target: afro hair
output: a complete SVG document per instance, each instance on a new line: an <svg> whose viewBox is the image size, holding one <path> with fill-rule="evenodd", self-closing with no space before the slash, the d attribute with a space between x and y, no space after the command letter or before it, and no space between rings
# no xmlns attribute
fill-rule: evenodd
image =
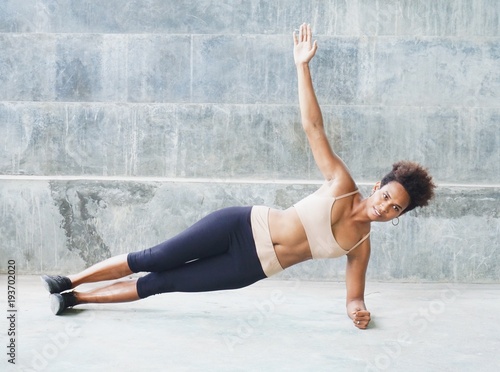
<svg viewBox="0 0 500 372"><path fill-rule="evenodd" d="M408 193L410 197L410 203L403 213L410 211L417 207L427 206L429 202L434 196L434 190L436 186L433 182L432 178L428 171L418 163L409 161L400 161L393 164L392 171L384 176L381 181L381 187L393 181L400 183Z"/></svg>

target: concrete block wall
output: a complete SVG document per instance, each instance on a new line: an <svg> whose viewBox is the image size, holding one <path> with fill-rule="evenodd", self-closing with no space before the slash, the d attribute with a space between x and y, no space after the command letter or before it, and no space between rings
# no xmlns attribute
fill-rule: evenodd
<svg viewBox="0 0 500 372"><path fill-rule="evenodd" d="M6 271L7 259L15 259L20 273L71 273L113 255L146 248L177 233L209 212L225 206L264 204L284 209L318 187L321 181L300 125L291 33L302 21L310 21L320 46L310 67L333 147L347 163L366 196L371 186L399 159L417 160L429 167L439 185L438 197L429 208L413 212L401 219L400 225L374 224L372 238L373 251L368 274L371 280L489 282L500 282L500 23L500 2L493 0L456 1L452 0L264 1L163 1L104 1L5 0L0 7L0 198L0 271ZM292 268L279 277L324 280L342 280L345 272L345 259L308 262Z"/></svg>

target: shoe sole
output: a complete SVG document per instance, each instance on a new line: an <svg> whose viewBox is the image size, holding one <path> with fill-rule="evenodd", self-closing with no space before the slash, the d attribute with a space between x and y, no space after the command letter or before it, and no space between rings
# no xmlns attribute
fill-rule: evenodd
<svg viewBox="0 0 500 372"><path fill-rule="evenodd" d="M63 312L64 308L64 301L61 295L57 294L51 294L50 299L50 308L54 315L59 315Z"/></svg>
<svg viewBox="0 0 500 372"><path fill-rule="evenodd" d="M47 280L48 278L49 280L48 276L44 275L40 277L42 283L44 287L48 292L52 294L56 292L52 292L51 288Z"/></svg>

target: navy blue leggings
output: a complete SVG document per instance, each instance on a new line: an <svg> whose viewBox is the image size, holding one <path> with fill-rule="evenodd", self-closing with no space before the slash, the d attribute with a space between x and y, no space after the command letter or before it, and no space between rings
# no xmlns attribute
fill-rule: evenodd
<svg viewBox="0 0 500 372"><path fill-rule="evenodd" d="M178 235L154 247L141 251L128 254L127 259L130 269L134 272L150 272L146 275L138 279L137 286L138 296L142 298L161 293L172 292L199 292L240 288L251 284L266 277L257 255L250 222L251 207L233 207L220 210L205 217Z"/></svg>

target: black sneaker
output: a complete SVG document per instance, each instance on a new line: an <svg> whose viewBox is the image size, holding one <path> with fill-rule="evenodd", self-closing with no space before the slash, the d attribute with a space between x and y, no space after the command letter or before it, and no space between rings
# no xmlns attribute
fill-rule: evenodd
<svg viewBox="0 0 500 372"><path fill-rule="evenodd" d="M54 293L60 293L72 289L72 284L69 278L62 276L56 275L58 276L53 276L43 275L41 277L42 283L49 293L53 294Z"/></svg>
<svg viewBox="0 0 500 372"><path fill-rule="evenodd" d="M58 293L50 295L50 306L52 311L55 315L59 315L66 309L73 306L77 305L76 297L73 292L71 292L60 294Z"/></svg>

